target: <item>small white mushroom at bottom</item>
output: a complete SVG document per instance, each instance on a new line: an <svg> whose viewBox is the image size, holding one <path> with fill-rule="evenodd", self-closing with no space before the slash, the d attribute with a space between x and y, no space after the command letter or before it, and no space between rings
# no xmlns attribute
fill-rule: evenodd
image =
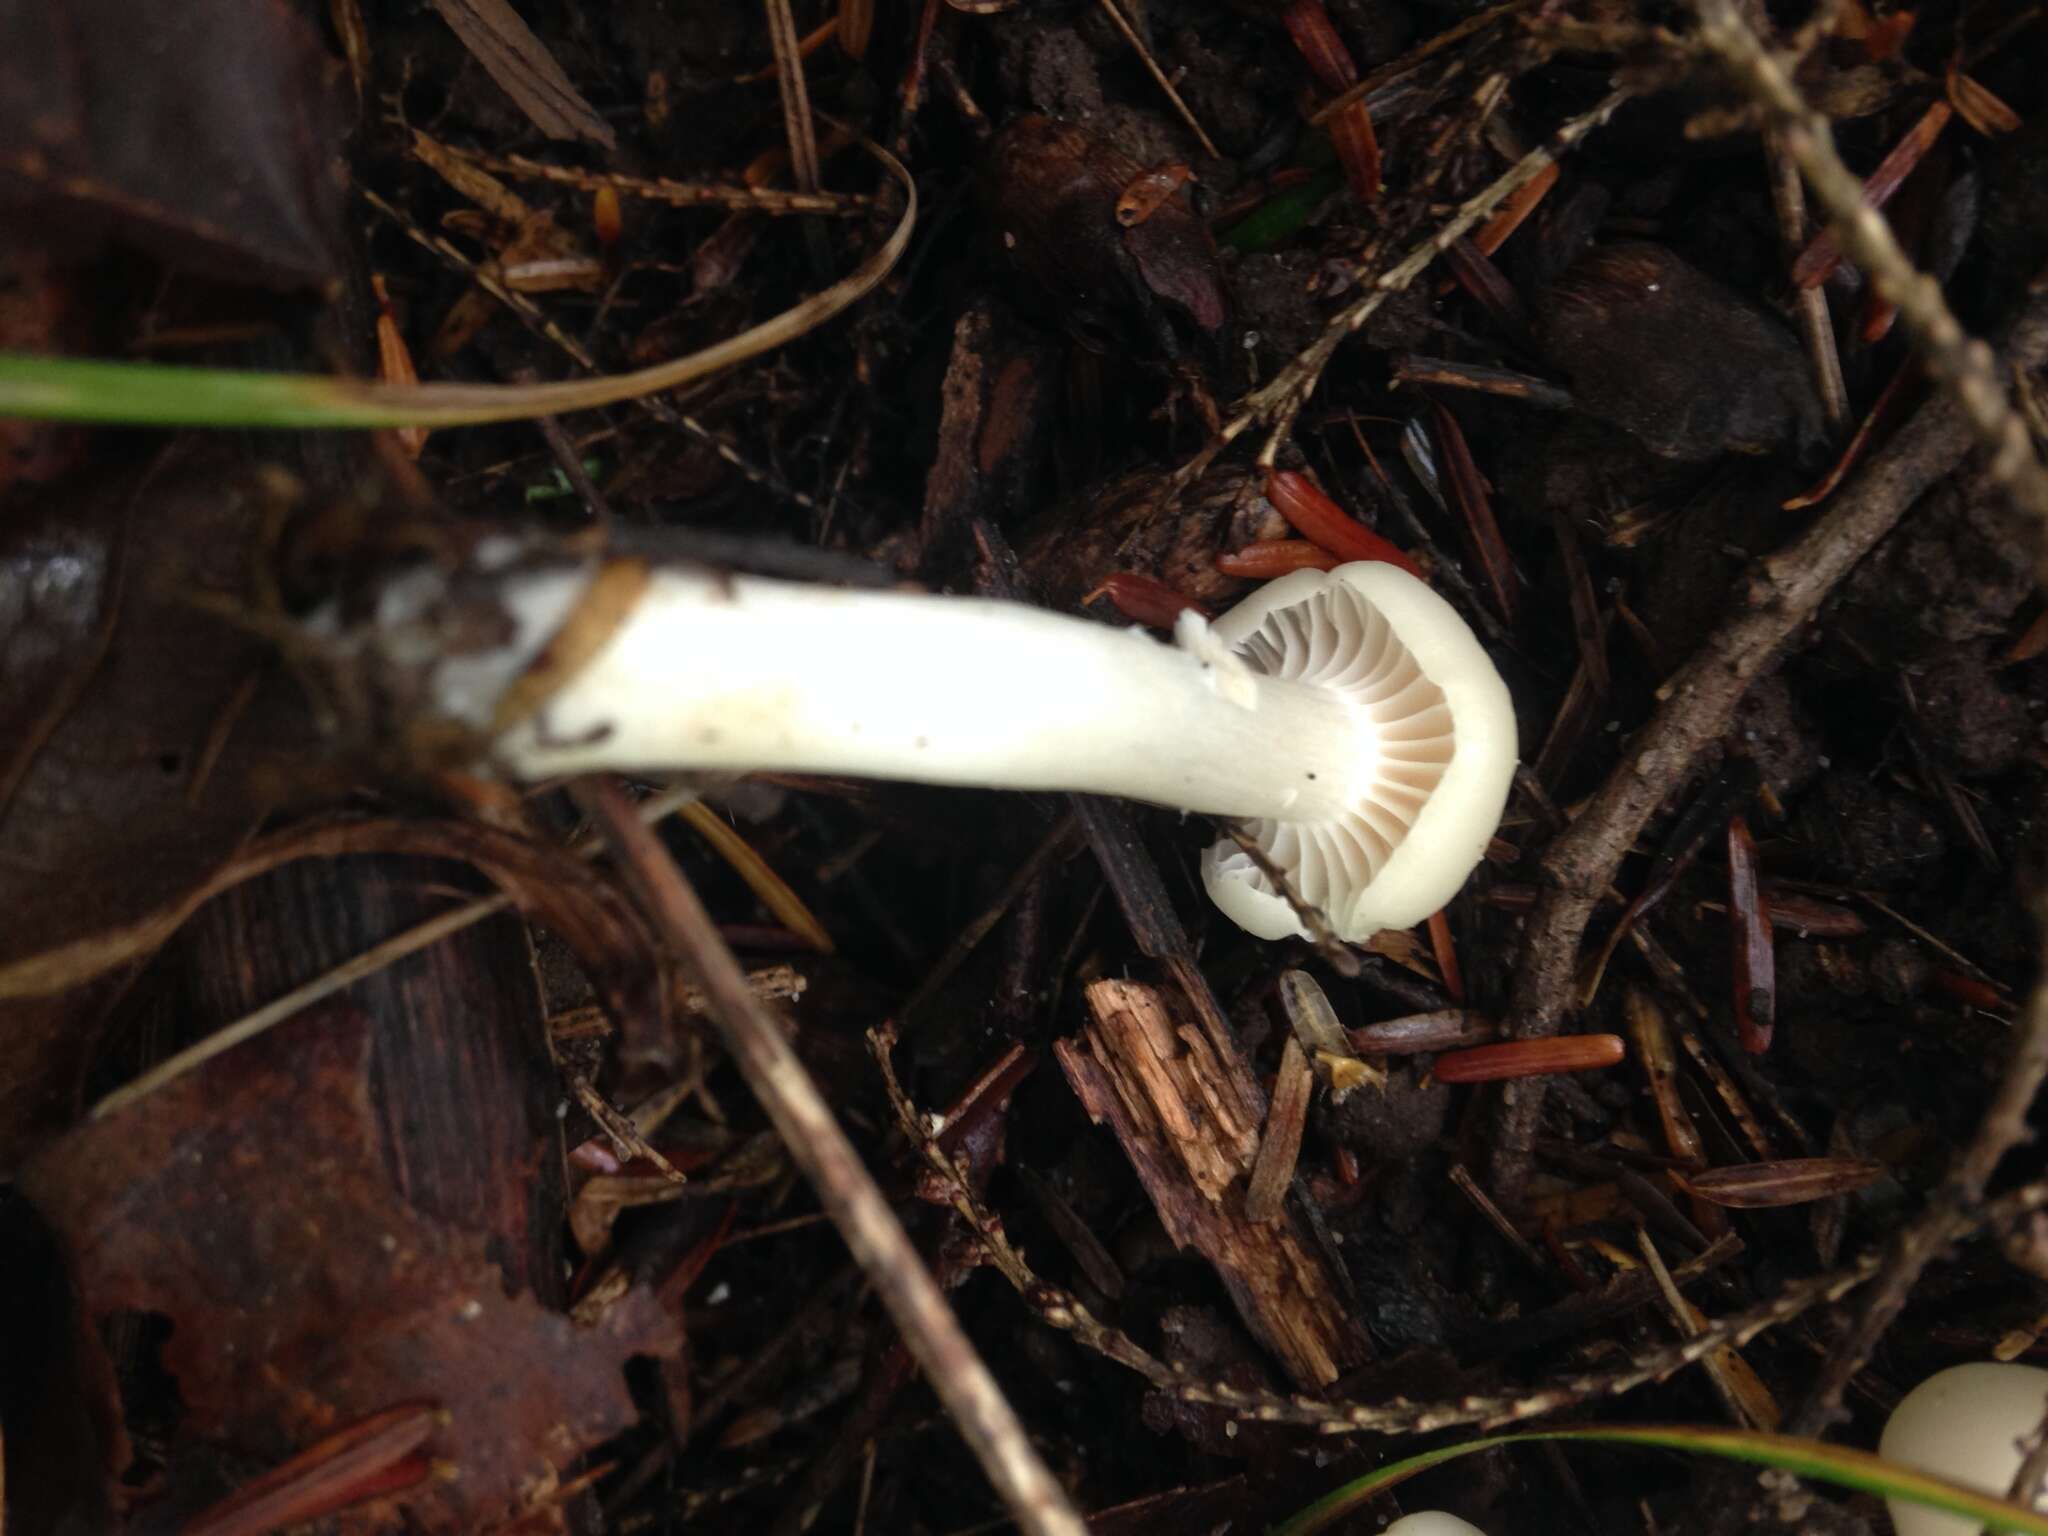
<svg viewBox="0 0 2048 1536"><path fill-rule="evenodd" d="M2036 1431L2048 1413L2048 1370L2020 1364L1981 1362L1948 1368L1926 1379L1903 1397L1886 1424L1878 1449L1884 1458L1995 1496L2004 1497L2023 1459L2022 1443ZM1895 1499L1886 1500L1898 1536L1974 1536L1979 1522Z"/></svg>
<svg viewBox="0 0 2048 1536"><path fill-rule="evenodd" d="M1425 1511L1405 1516L1386 1528L1381 1536L1487 1536L1479 1528L1453 1515L1439 1511Z"/></svg>

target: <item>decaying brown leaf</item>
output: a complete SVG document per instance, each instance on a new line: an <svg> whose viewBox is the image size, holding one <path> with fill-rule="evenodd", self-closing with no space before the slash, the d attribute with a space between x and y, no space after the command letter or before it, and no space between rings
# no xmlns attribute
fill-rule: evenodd
<svg viewBox="0 0 2048 1536"><path fill-rule="evenodd" d="M362 1014L339 1003L302 1017L106 1121L86 1124L50 1146L22 1171L21 1187L59 1236L80 1297L80 1350L100 1381L112 1383L100 1331L110 1320L141 1312L170 1322L159 1363L175 1383L181 1412L163 1450L174 1492L177 1469L204 1449L272 1464L321 1439L330 1429L417 1399L440 1401L449 1417L427 1448L460 1470L395 1495L397 1509L370 1505L335 1517L339 1531L387 1531L396 1517L425 1532L473 1531L536 1512L531 1503L581 1451L626 1427L636 1415L620 1369L632 1354L673 1355L681 1340L645 1292L627 1296L587 1331L524 1295L511 1295L483 1237L439 1224L408 1204L392 1185L369 1097L369 1034ZM106 1423L120 1423L120 1403L101 1404ZM540 1530L558 1525L558 1511L542 1508Z"/></svg>

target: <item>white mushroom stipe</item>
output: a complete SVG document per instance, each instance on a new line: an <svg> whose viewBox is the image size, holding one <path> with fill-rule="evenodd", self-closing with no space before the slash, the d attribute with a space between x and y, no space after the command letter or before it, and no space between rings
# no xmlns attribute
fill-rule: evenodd
<svg viewBox="0 0 2048 1536"><path fill-rule="evenodd" d="M1479 860L1502 813L1516 758L1515 720L1505 687L1463 620L1423 583L1389 564L1361 563L1274 581L1213 626L1186 614L1170 647L1141 634L999 601L827 588L674 569L658 570L621 626L537 714L498 737L493 754L502 769L524 778L596 770L786 770L998 788L1095 792L1239 819L1300 896L1349 942L1424 919L1452 896ZM1234 843L1217 844L1203 860L1205 885L1225 914L1269 939L1305 931L1293 908ZM527 636L536 617L568 611L590 573L558 569L509 577L504 603ZM441 677L442 708L479 729L492 718L473 663Z"/></svg>
<svg viewBox="0 0 2048 1536"><path fill-rule="evenodd" d="M1487 1536L1479 1528L1453 1515L1439 1511L1425 1511L1405 1516L1388 1526L1381 1536Z"/></svg>
<svg viewBox="0 0 2048 1536"><path fill-rule="evenodd" d="M1994 1496L2005 1496L2023 1459L2022 1442L2034 1434L2048 1412L2048 1370L2026 1365L1984 1362L1957 1366L1932 1375L1905 1395L1893 1412L1880 1439L1881 1456ZM1978 1522L1898 1500L1886 1500L1898 1536L1974 1536Z"/></svg>

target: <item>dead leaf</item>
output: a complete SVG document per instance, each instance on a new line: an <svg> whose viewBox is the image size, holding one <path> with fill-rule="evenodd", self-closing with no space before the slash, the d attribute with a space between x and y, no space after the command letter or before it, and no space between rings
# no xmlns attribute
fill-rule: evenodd
<svg viewBox="0 0 2048 1536"><path fill-rule="evenodd" d="M1192 178L1191 168L1185 164L1175 163L1142 172L1125 185L1118 197L1115 212L1118 223L1127 227L1142 223L1171 198Z"/></svg>
<svg viewBox="0 0 2048 1536"><path fill-rule="evenodd" d="M339 1003L302 1016L112 1118L78 1127L22 1171L21 1188L59 1235L80 1297L79 1347L111 1383L100 1328L125 1313L157 1314L171 1323L159 1363L175 1382L182 1413L163 1448L173 1490L181 1467L222 1453L277 1463L343 1425L422 1398L442 1403L450 1417L426 1447L460 1471L332 1517L337 1532L387 1531L396 1521L423 1532L475 1531L532 1513L531 1490L552 1486L574 1458L636 1419L621 1369L631 1355L674 1356L681 1338L645 1290L630 1294L587 1331L525 1295L509 1296L485 1237L431 1222L392 1187L368 1090L369 1030L361 1012ZM101 1406L118 1423L118 1400Z"/></svg>
<svg viewBox="0 0 2048 1536"><path fill-rule="evenodd" d="M545 135L557 139L584 138L611 150L617 146L613 130L575 88L563 68L506 0L432 0L434 7L474 57Z"/></svg>
<svg viewBox="0 0 2048 1536"><path fill-rule="evenodd" d="M341 181L337 156L343 120L337 66L313 31L286 0L183 0L177 5L135 5L126 0L0 5L0 206L136 243L164 257L232 281L292 287L329 282L340 270Z"/></svg>

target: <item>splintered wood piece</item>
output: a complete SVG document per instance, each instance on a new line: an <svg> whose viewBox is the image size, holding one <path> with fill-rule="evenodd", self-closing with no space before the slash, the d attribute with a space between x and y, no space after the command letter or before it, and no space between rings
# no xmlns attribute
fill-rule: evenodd
<svg viewBox="0 0 2048 1536"><path fill-rule="evenodd" d="M1313 1072L1297 1038L1290 1036L1285 1043L1273 1098L1245 1198L1245 1214L1248 1220L1265 1223L1278 1219L1297 1164L1313 1081Z"/></svg>
<svg viewBox="0 0 2048 1536"><path fill-rule="evenodd" d="M1092 1119L1113 1129L1175 1246L1195 1248L1216 1270L1248 1328L1300 1387L1322 1387L1370 1355L1364 1334L1349 1315L1336 1277L1297 1213L1282 1207L1270 1223L1250 1219L1241 1187L1258 1159L1261 1123L1271 1125L1248 1068L1228 1035L1177 1019L1175 994L1134 982L1105 979L1091 983L1084 993L1091 1021L1081 1036L1057 1041L1054 1049L1068 1081Z"/></svg>

